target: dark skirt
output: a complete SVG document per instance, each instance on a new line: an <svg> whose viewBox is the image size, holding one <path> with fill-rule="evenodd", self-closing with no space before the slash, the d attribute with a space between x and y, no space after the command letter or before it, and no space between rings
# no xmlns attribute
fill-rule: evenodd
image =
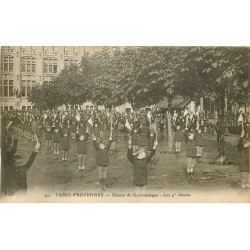
<svg viewBox="0 0 250 250"><path fill-rule="evenodd" d="M52 132L48 132L48 130L45 134L45 140L52 140Z"/></svg>

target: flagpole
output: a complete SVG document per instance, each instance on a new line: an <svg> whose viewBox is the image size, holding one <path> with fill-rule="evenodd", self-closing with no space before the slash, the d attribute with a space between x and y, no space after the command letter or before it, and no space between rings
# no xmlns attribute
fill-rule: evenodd
<svg viewBox="0 0 250 250"><path fill-rule="evenodd" d="M35 132L35 136L37 143L39 143L38 138Z"/></svg>
<svg viewBox="0 0 250 250"><path fill-rule="evenodd" d="M156 141L158 141L158 128L156 119L155 117L156 130Z"/></svg>

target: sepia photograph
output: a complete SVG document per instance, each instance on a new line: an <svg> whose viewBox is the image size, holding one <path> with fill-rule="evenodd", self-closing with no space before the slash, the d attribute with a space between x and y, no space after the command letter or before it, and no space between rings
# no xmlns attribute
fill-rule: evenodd
<svg viewBox="0 0 250 250"><path fill-rule="evenodd" d="M1 249L24 248L28 250L61 249L107 249L111 250L146 249L190 249L195 250L228 249L247 249L249 244L249 204L250 200L249 149L249 79L250 63L249 0L232 1L164 0L149 1L75 0L69 2L44 0L36 2L29 0L17 1L1 1L0 58L0 139L0 181Z"/></svg>
<svg viewBox="0 0 250 250"><path fill-rule="evenodd" d="M249 71L250 47L210 46L1 46L0 104L1 108L1 195L0 202L117 202L185 202L249 202L250 197L249 186Z"/></svg>

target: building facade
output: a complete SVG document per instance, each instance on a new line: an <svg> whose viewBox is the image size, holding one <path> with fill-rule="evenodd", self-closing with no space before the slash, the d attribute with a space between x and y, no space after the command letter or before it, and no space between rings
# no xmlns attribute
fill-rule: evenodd
<svg viewBox="0 0 250 250"><path fill-rule="evenodd" d="M1 59L0 82L0 102L1 110L8 111L14 109L20 109L24 110L33 108L32 107L31 103L29 103L27 98L34 84L39 83L41 84L52 81L52 78L58 75L61 70L75 64L80 64L84 53L94 53L103 47L64 46L3 46L1 49Z"/></svg>

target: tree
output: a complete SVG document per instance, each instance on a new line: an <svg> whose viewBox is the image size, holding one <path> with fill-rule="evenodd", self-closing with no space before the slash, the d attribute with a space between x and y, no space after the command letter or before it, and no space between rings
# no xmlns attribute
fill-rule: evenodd
<svg viewBox="0 0 250 250"><path fill-rule="evenodd" d="M214 97L219 105L217 107L217 111L219 115L219 131L218 132L221 136L218 142L218 155L225 155L223 139L224 128L225 102L225 98L229 97L231 101L235 101L239 103L248 103L248 87L246 83L249 77L249 49L242 47L191 47L184 50L186 50L182 57L181 66L177 75L180 75L175 80L174 89L175 93L192 99L196 99L204 95L208 97Z"/></svg>
<svg viewBox="0 0 250 250"><path fill-rule="evenodd" d="M81 104L89 100L90 96L89 86L85 83L80 68L76 65L75 65L63 70L62 70L60 74L56 77L54 78L52 82L53 86L57 89L57 95L59 96L61 105L65 104L66 105L74 105Z"/></svg>
<svg viewBox="0 0 250 250"><path fill-rule="evenodd" d="M37 84L34 86L33 87L30 96L28 97L28 101L29 101L39 109L41 110L44 109L52 109L62 105L62 103L58 94L58 89L51 83L44 83L43 85Z"/></svg>

